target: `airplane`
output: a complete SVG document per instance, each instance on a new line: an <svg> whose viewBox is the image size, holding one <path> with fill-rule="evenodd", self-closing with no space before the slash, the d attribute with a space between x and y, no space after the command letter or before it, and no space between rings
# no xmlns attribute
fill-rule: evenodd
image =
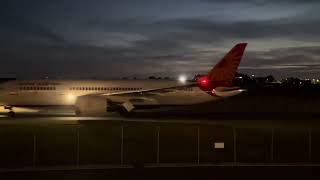
<svg viewBox="0 0 320 180"><path fill-rule="evenodd" d="M8 112L8 116L12 117L16 114L15 109L21 107L30 107L34 108L63 106L61 107L72 107L78 116L105 116L109 112L117 111L126 116L137 110L141 109L171 106L189 105L202 103L210 101L215 101L220 99L237 95L246 90L233 86L233 82L237 70L245 50L247 43L238 43L205 75L196 76L193 80L180 79L180 81L172 80L52 80L48 79L38 80L14 80L5 82L0 84L0 106L3 106Z"/></svg>

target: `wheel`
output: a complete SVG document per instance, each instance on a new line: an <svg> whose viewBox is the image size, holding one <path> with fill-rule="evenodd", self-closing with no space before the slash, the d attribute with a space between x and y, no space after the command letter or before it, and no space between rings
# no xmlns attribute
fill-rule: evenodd
<svg viewBox="0 0 320 180"><path fill-rule="evenodd" d="M8 117L14 117L15 116L15 112L13 111L9 111L8 113Z"/></svg>
<svg viewBox="0 0 320 180"><path fill-rule="evenodd" d="M122 108L118 111L121 116L128 118L132 116L133 114L133 112L132 111L128 112L125 108Z"/></svg>
<svg viewBox="0 0 320 180"><path fill-rule="evenodd" d="M75 112L76 116L81 116L81 111L77 108L76 107Z"/></svg>

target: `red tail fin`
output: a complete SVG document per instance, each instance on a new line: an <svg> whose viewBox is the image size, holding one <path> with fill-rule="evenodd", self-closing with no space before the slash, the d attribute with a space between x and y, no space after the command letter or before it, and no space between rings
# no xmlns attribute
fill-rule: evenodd
<svg viewBox="0 0 320 180"><path fill-rule="evenodd" d="M225 86L229 86L232 85L232 82L234 78L244 52L247 45L247 43L240 43L236 45L224 56L224 57L219 63L215 65L213 69L209 72L207 76L208 80L214 83L214 82L218 82Z"/></svg>

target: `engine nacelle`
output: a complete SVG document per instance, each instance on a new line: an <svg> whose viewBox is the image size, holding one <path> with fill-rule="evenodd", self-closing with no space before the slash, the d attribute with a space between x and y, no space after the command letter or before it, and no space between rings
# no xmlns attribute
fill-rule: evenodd
<svg viewBox="0 0 320 180"><path fill-rule="evenodd" d="M106 115L107 111L107 106L108 104L107 99L103 98L104 97L88 96L80 96L82 97L78 97L75 104L76 112L77 115L86 116L101 116Z"/></svg>
<svg viewBox="0 0 320 180"><path fill-rule="evenodd" d="M229 97L237 95L247 90L241 89L238 87L219 87L217 88L212 90L212 94L213 94L220 97Z"/></svg>

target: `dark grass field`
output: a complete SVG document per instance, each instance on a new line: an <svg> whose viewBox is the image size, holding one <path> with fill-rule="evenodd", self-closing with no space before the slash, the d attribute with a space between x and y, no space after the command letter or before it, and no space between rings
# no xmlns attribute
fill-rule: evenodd
<svg viewBox="0 0 320 180"><path fill-rule="evenodd" d="M49 180L57 179L66 180L75 179L79 180L90 179L157 179L161 180L166 179L318 179L320 175L319 171L320 167L312 166L218 166L210 167L205 166L201 167L170 167L148 168L131 168L109 169L79 169L69 170L41 171L19 172L21 173L12 172L0 173L0 179L45 179Z"/></svg>
<svg viewBox="0 0 320 180"><path fill-rule="evenodd" d="M285 163L318 164L320 160L320 127L310 122L308 126L304 125L300 126L296 121L294 125L287 121L272 123L266 120L253 123L249 121L227 121L224 125L222 120L216 123L207 121L151 121L153 122L131 120L127 121L111 120L84 120L71 124L67 122L55 123L48 122L38 124L36 121L26 120L18 125L2 125L0 131L0 165L1 169L20 168L35 168L64 166L111 165L120 166L124 165L135 166L170 164L186 164L190 165L244 163ZM224 149L215 148L215 142L224 142ZM45 121L45 117L40 120Z"/></svg>

